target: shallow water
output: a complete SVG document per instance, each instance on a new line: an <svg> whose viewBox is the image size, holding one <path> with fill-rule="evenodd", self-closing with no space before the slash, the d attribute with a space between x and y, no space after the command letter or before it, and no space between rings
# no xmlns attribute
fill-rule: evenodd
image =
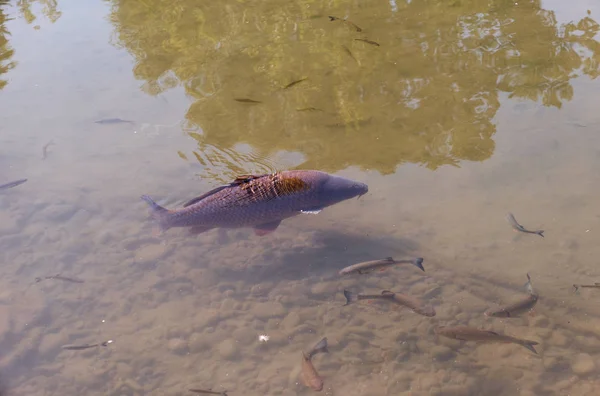
<svg viewBox="0 0 600 396"><path fill-rule="evenodd" d="M600 230L600 117L598 109L600 46L599 4L593 1L408 1L370 2L138 0L101 2L21 0L0 7L0 184L27 177L28 183L0 193L0 384L12 395L186 395L189 387L231 391L229 395L305 395L313 393L298 381L302 352L327 335L330 353L313 358L328 395L591 395L599 392L600 290L572 291L572 284L600 282L598 234ZM177 228L156 239L141 194L149 194L171 208L238 175L294 168L323 170L369 183L369 194L313 214L286 220L274 234L259 238L250 230L211 231L194 237ZM438 315L429 318L382 304L344 306L343 289L369 294L389 289L425 298L434 305ZM470 325L538 341L537 355L513 344L464 344L434 335L436 325ZM425 272L406 266L365 276L340 278L336 272L348 264L386 257L424 257ZM541 297L532 315L512 319L487 318L482 312L523 296L527 272ZM525 227L545 230L545 238L513 232L504 217L510 210ZM63 344L94 343L114 339L109 347L79 351L61 350ZM84 284L34 278L59 274L85 279ZM98 124L93 121L112 118L131 120L136 124ZM349 19L363 30L327 19L331 15ZM300 78L308 79L287 89L282 88ZM238 102L235 98L254 99L258 104ZM267 343L259 343L259 334L271 336ZM355 39L375 40L379 47Z"/></svg>

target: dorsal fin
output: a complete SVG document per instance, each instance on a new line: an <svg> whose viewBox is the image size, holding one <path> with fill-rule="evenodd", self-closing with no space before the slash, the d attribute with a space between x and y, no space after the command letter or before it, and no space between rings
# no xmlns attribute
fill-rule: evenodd
<svg viewBox="0 0 600 396"><path fill-rule="evenodd" d="M209 196L214 194L226 188L230 187L230 185L226 185L224 186L220 186L200 196L194 198L186 202L183 206L183 207L187 207L192 205L208 197Z"/></svg>
<svg viewBox="0 0 600 396"><path fill-rule="evenodd" d="M238 175L230 185L238 185L250 182L252 180L260 178L264 176L266 176L266 174L262 175L255 175L250 174L246 175Z"/></svg>

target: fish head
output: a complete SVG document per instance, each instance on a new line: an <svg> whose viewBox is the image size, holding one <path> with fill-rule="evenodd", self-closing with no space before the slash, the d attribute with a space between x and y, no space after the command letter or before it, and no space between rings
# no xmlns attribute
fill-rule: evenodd
<svg viewBox="0 0 600 396"><path fill-rule="evenodd" d="M322 177L318 185L320 201L325 206L332 205L339 202L356 197L360 197L368 192L368 187L366 184L341 177L325 174L325 177Z"/></svg>

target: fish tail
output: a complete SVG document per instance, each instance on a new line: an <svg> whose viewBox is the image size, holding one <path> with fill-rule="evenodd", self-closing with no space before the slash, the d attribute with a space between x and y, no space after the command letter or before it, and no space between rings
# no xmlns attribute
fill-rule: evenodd
<svg viewBox="0 0 600 396"><path fill-rule="evenodd" d="M544 230L538 230L540 231L536 231L536 235L537 234L543 238L544 238L544 234L543 236Z"/></svg>
<svg viewBox="0 0 600 396"><path fill-rule="evenodd" d="M424 259L420 257L415 259L414 259L412 263L417 267L423 271L424 273L425 271L425 270L422 264L424 260Z"/></svg>
<svg viewBox="0 0 600 396"><path fill-rule="evenodd" d="M147 195L142 195L141 198L143 200L150 206L152 216L158 223L158 227L161 232L163 232L167 230L171 227L170 224L169 210L157 204L152 198Z"/></svg>
<svg viewBox="0 0 600 396"><path fill-rule="evenodd" d="M309 360L315 355L319 353L326 353L330 352L328 350L327 337L325 337L319 341L311 350L308 354L308 355L307 359Z"/></svg>
<svg viewBox="0 0 600 396"><path fill-rule="evenodd" d="M354 302L358 301L358 296L355 294L347 290L343 290L345 291L343 292L346 299L346 304L343 305L348 305Z"/></svg>
<svg viewBox="0 0 600 396"><path fill-rule="evenodd" d="M538 345L538 342L529 340L519 340L519 344L523 346L532 352L536 354L538 353L534 347L534 345Z"/></svg>
<svg viewBox="0 0 600 396"><path fill-rule="evenodd" d="M534 295L535 293L534 289L532 284L530 275L527 272L526 276L527 275L528 282L525 285L525 287L527 291L530 295Z"/></svg>

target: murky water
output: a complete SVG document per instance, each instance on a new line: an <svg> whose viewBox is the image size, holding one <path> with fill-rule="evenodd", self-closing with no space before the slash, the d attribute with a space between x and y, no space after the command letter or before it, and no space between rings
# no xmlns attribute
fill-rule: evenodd
<svg viewBox="0 0 600 396"><path fill-rule="evenodd" d="M227 390L230 395L307 395L313 393L298 381L302 352L327 335L330 353L313 358L328 395L593 395L600 392L600 289L572 290L572 284L600 282L596 256L600 256L600 115L598 111L600 62L600 5L594 1L442 1L396 0L372 2L139 0L135 1L22 0L0 4L0 184L25 177L28 183L0 193L0 383L9 395L188 395L188 387ZM313 214L285 220L275 233L259 238L250 230L212 231L194 237L177 228L156 239L141 194L149 194L171 208L241 174L296 168L322 170L369 183L369 194ZM438 325L468 325L537 341L538 356L517 345L460 343L434 334ZM343 290L375 294L387 289L418 296L434 304L437 314L433 319L383 304L344 304ZM340 278L336 272L348 264L390 256L397 258L424 256L425 273L408 266L368 275ZM541 296L533 314L518 318L489 318L483 312L523 296L527 272ZM513 232L504 217L509 211L527 228L545 230L545 238ZM63 344L95 343L112 339L111 346L79 351L61 350ZM50 279L35 284L34 278L60 274L85 279L83 284ZM110 118L130 120L135 123L94 124ZM330 14L353 22L329 21Z"/></svg>

